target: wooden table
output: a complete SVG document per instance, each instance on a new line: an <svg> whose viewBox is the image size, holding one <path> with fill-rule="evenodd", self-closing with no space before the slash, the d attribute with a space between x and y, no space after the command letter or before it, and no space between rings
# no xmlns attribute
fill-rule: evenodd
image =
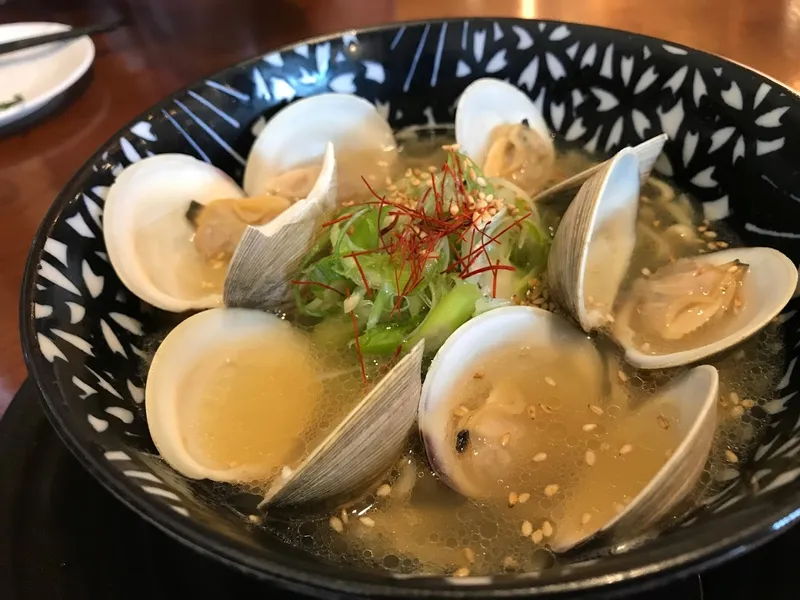
<svg viewBox="0 0 800 600"><path fill-rule="evenodd" d="M167 94L225 66L308 36L393 21L453 16L514 16L565 20L619 28L664 38L733 58L800 90L800 0L387 0L70 0L0 0L0 23L28 20L58 21L77 26L123 15L128 25L112 33L96 37L97 55L90 85L66 108L20 133L0 140L0 255L0 415L26 375L19 345L18 322L19 286L29 246L42 217L61 187L100 144L131 118Z"/></svg>

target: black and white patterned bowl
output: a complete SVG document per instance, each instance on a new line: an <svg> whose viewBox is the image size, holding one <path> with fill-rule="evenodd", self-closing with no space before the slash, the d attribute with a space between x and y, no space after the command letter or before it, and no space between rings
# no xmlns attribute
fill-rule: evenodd
<svg viewBox="0 0 800 600"><path fill-rule="evenodd" d="M141 361L146 335L164 327L170 318L141 303L124 288L108 264L101 232L104 196L123 166L155 153L182 152L210 161L240 180L257 119L291 99L330 90L355 93L375 103L395 127L452 121L455 101L468 82L488 74L514 83L534 97L554 132L584 149L608 153L663 131L672 138L657 168L700 199L709 218L724 218L749 244L774 246L800 262L800 97L773 80L723 59L654 39L611 30L553 22L495 19L417 23L342 34L302 43L237 65L164 100L121 130L74 176L49 211L32 247L22 290L21 326L26 362L42 393L50 419L73 452L108 489L146 519L192 547L247 572L316 594L473 597L577 593L624 582L651 582L656 575L684 571L720 560L764 541L800 516L800 389L800 373L795 373L800 336L796 301L781 315L790 354L776 399L763 407L772 420L761 443L738 467L726 473L727 485L687 524L636 550L584 564L556 568L542 574L463 579L395 577L387 573L351 571L313 558L248 525L240 513L221 501L218 487L186 481L157 459L145 423Z"/></svg>

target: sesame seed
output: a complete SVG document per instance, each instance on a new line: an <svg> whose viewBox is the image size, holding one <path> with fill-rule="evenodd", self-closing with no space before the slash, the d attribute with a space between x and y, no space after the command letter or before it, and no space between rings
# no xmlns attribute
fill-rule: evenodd
<svg viewBox="0 0 800 600"><path fill-rule="evenodd" d="M338 533L342 533L344 528L343 523L338 517L334 516L329 519L329 524L332 529Z"/></svg>
<svg viewBox="0 0 800 600"><path fill-rule="evenodd" d="M554 532L554 530L552 524L547 520L545 520L542 525L541 529L544 536L548 538L552 536Z"/></svg>
<svg viewBox="0 0 800 600"><path fill-rule="evenodd" d="M673 449L667 449L665 452L665 457L668 458L669 458L673 455L674 451Z"/></svg>
<svg viewBox="0 0 800 600"><path fill-rule="evenodd" d="M610 449L610 445L608 443L604 442L602 444L601 442L600 448L602 451L606 451Z"/></svg>
<svg viewBox="0 0 800 600"><path fill-rule="evenodd" d="M733 406L730 412L731 417L737 418L742 416L744 412L744 408L741 405L737 406Z"/></svg>
<svg viewBox="0 0 800 600"><path fill-rule="evenodd" d="M587 423L582 426L582 430L585 432L589 432L594 431L597 427L597 425L593 423Z"/></svg>
<svg viewBox="0 0 800 600"><path fill-rule="evenodd" d="M283 479L287 479L291 476L293 472L292 470L289 466L285 465L284 465L281 470L281 476Z"/></svg>
<svg viewBox="0 0 800 600"><path fill-rule="evenodd" d="M650 270L650 269L646 268L642 268L641 271L642 275L646 276L650 276L652 274Z"/></svg>
<svg viewBox="0 0 800 600"><path fill-rule="evenodd" d="M739 395L735 392L730 392L729 397L731 402L734 406L739 404L740 403L740 399Z"/></svg>
<svg viewBox="0 0 800 600"><path fill-rule="evenodd" d="M485 375L485 374L482 370L478 370L473 374L473 378L476 379L482 379Z"/></svg>
<svg viewBox="0 0 800 600"><path fill-rule="evenodd" d="M459 212L460 209L456 203L451 203L449 209L449 211L452 216L456 216Z"/></svg>
<svg viewBox="0 0 800 600"><path fill-rule="evenodd" d="M457 417L462 417L467 415L470 411L467 407L463 405L459 405L453 412L453 415Z"/></svg>
<svg viewBox="0 0 800 600"><path fill-rule="evenodd" d="M618 502L614 502L613 505L614 510L616 514L620 514L624 509L625 508L623 504Z"/></svg>
<svg viewBox="0 0 800 600"><path fill-rule="evenodd" d="M408 168L405 172L405 177L409 178L412 177L413 173L412 169L410 168Z"/></svg>
<svg viewBox="0 0 800 600"><path fill-rule="evenodd" d="M541 403L540 402L539 407L545 414L552 414L553 412L553 408L547 404Z"/></svg>
<svg viewBox="0 0 800 600"><path fill-rule="evenodd" d="M508 506L511 507L515 506L517 504L519 496L516 492L510 492L508 498Z"/></svg>
<svg viewBox="0 0 800 600"><path fill-rule="evenodd" d="M592 517L590 513L586 512L588 513L584 513L581 517L581 525L585 525L589 523Z"/></svg>
<svg viewBox="0 0 800 600"><path fill-rule="evenodd" d="M510 432L506 432L501 438L500 442L502 447L506 447L510 442L511 438L511 434Z"/></svg>
<svg viewBox="0 0 800 600"><path fill-rule="evenodd" d="M746 409L752 408L755 406L755 402L752 400L747 399L741 401L741 406Z"/></svg>
<svg viewBox="0 0 800 600"><path fill-rule="evenodd" d="M628 378L626 374L621 370L618 370L618 374L617 372L619 378L623 383L626 382L627 382Z"/></svg>
<svg viewBox="0 0 800 600"><path fill-rule="evenodd" d="M341 203L343 207L350 207L355 205L355 201L345 201Z"/></svg>
<svg viewBox="0 0 800 600"><path fill-rule="evenodd" d="M543 530L537 529L532 533L531 538L534 543L538 544L542 542L543 540L544 535L542 531Z"/></svg>
<svg viewBox="0 0 800 600"><path fill-rule="evenodd" d="M375 522L372 518L365 516L359 517L359 521L364 525L371 528L375 526Z"/></svg>
<svg viewBox="0 0 800 600"><path fill-rule="evenodd" d="M586 463L590 466L594 466L596 462L596 454L591 450L587 450L585 454L585 459Z"/></svg>
<svg viewBox="0 0 800 600"><path fill-rule="evenodd" d="M595 414L599 416L604 414L604 413L603 409L599 406L594 404L589 404L589 409Z"/></svg>
<svg viewBox="0 0 800 600"><path fill-rule="evenodd" d="M547 459L547 454L543 452L540 452L535 455L534 454L533 461L536 462L542 462Z"/></svg>
<svg viewBox="0 0 800 600"><path fill-rule="evenodd" d="M503 565L504 569L509 570L513 570L518 568L518 563L514 558L510 556L506 556L503 560Z"/></svg>
<svg viewBox="0 0 800 600"><path fill-rule="evenodd" d="M536 418L536 410L535 406L529 404L528 409L529 418L534 419Z"/></svg>
<svg viewBox="0 0 800 600"><path fill-rule="evenodd" d="M728 248L730 244L724 241L719 241L718 240L717 245L719 248Z"/></svg>
<svg viewBox="0 0 800 600"><path fill-rule="evenodd" d="M666 430L670 428L670 422L668 418L663 415L659 414L657 418L657 422L659 427L664 430Z"/></svg>
<svg viewBox="0 0 800 600"><path fill-rule="evenodd" d="M478 177L476 181L477 184L482 187L486 186L487 184L486 180L482 177Z"/></svg>
<svg viewBox="0 0 800 600"><path fill-rule="evenodd" d="M644 351L649 351L651 347L650 343L649 342L645 342L641 345L641 349Z"/></svg>
<svg viewBox="0 0 800 600"><path fill-rule="evenodd" d="M735 464L739 462L739 458L738 457L735 453L730 450L726 450L725 453L726 460L727 460L731 463Z"/></svg>
<svg viewBox="0 0 800 600"><path fill-rule="evenodd" d="M621 455L625 455L629 453L633 450L633 446L630 444L625 444L620 448L619 453Z"/></svg>
<svg viewBox="0 0 800 600"><path fill-rule="evenodd" d="M545 381L548 385L552 386L556 386L556 384L555 380L551 377L547 376L549 377L545 377Z"/></svg>
<svg viewBox="0 0 800 600"><path fill-rule="evenodd" d="M707 243L707 249L713 250L717 249L717 246L715 242L711 242Z"/></svg>
<svg viewBox="0 0 800 600"><path fill-rule="evenodd" d="M704 232L708 229L707 226L703 225L697 227L697 230L702 233L703 232Z"/></svg>
<svg viewBox="0 0 800 600"><path fill-rule="evenodd" d="M474 552L471 548L467 547L463 549L463 553L467 562L471 564L475 562L475 554Z"/></svg>
<svg viewBox="0 0 800 600"><path fill-rule="evenodd" d="M346 510L342 508L340 516L341 520L345 525L349 523L349 517Z"/></svg>
<svg viewBox="0 0 800 600"><path fill-rule="evenodd" d="M546 497L551 497L557 494L559 490L559 485L555 484L548 484L544 489L544 493Z"/></svg>
<svg viewBox="0 0 800 600"><path fill-rule="evenodd" d="M452 573L453 578L454 577L468 577L470 574L470 570L466 567L461 567Z"/></svg>
<svg viewBox="0 0 800 600"><path fill-rule="evenodd" d="M468 173L470 179L474 180L476 179L476 175L474 169L472 168L470 168Z"/></svg>
<svg viewBox="0 0 800 600"><path fill-rule="evenodd" d="M708 231L703 232L703 235L708 238L710 238L712 239L717 237L717 233L712 231Z"/></svg>
<svg viewBox="0 0 800 600"><path fill-rule="evenodd" d="M533 532L533 526L530 521L524 520L521 525L521 534L525 537L529 537Z"/></svg>
<svg viewBox="0 0 800 600"><path fill-rule="evenodd" d="M391 494L391 490L392 490L391 486L387 484L382 484L377 490L375 495L379 498L383 498L387 497Z"/></svg>
<svg viewBox="0 0 800 600"><path fill-rule="evenodd" d="M524 492L526 493L519 494L518 500L519 504L523 504L527 502L530 498L530 493Z"/></svg>
<svg viewBox="0 0 800 600"><path fill-rule="evenodd" d="M261 525L263 522L262 518L259 515L251 514L248 517L249 522L255 525Z"/></svg>

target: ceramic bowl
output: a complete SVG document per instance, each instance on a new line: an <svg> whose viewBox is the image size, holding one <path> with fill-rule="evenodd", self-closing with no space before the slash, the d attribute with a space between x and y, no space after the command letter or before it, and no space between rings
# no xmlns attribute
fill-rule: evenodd
<svg viewBox="0 0 800 600"><path fill-rule="evenodd" d="M796 366L800 344L800 317L794 300L780 317L789 354L773 400L762 408L771 422L750 455L721 475L725 486L689 520L658 538L623 552L530 575L464 578L401 577L381 570L357 571L317 559L250 524L242 516L253 510L254 499L226 496L217 485L183 479L156 457L143 414L143 357L148 350L148 336L176 319L143 304L123 287L108 263L101 232L104 198L116 175L126 166L154 153L182 152L213 163L239 181L256 128L272 113L293 99L331 90L356 94L373 102L397 129L408 125L451 123L458 94L474 79L488 75L512 82L534 98L551 128L569 143L592 152L610 153L664 131L672 138L656 169L701 201L707 218L724 220L749 245L774 247L800 262L800 97L779 83L731 61L660 40L606 29L555 22L502 19L412 23L340 34L300 43L231 67L163 100L126 125L83 166L54 202L33 243L21 293L21 329L27 364L40 389L48 416L72 452L118 498L150 522L195 549L246 572L307 593L341 597L505 597L612 592L625 584L644 584L719 561L766 541L800 515L800 373Z"/></svg>

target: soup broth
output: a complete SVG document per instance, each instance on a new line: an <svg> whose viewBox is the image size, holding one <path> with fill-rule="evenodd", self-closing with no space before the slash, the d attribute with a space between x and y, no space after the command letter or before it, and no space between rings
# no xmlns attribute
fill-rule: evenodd
<svg viewBox="0 0 800 600"><path fill-rule="evenodd" d="M263 515L249 515L249 521L310 554L358 568L378 568L401 574L471 575L539 571L565 559L550 552L550 545L564 536L595 531L621 510L642 490L675 449L686 426L675 415L647 404L657 390L687 370L639 371L625 365L619 350L601 336L593 337L604 362L606 383L596 395L589 394L570 361L550 361L545 353L533 361L526 340L511 338L501 351L475 358L452 398L453 415L447 439L473 452L478 438L464 439L458 420L481 403L494 385L501 385L505 394L516 395L524 406L507 433L511 434L504 468L493 470L491 461L473 471L484 492L468 499L449 488L432 472L416 431L396 464L356 497L344 498L327 507L267 510ZM190 445L220 468L242 460L260 464L261 474L240 491L262 493L286 464L295 464L336 426L364 395L360 360L352 343L352 324L348 318L318 321L290 312L283 316L297 326L291 339L255 340L252 345L227 348L197 368L198 376L185 396L195 398L187 431L194 432ZM763 409L783 362L783 346L775 323L728 353L706 360L720 371L718 423L711 456L691 501L676 517L698 509L733 476L766 422ZM636 247L623 290L638 277L685 257L738 245L736 237L722 226L704 221L697 202L655 177L643 187L638 214ZM422 179L444 163L452 135L400 134L399 172ZM558 152L550 185L596 164L597 158L562 147ZM545 276L533 277L513 302L561 312L550 297ZM535 208L551 238L574 191ZM371 385L384 373L388 358L364 360L365 378ZM372 198L365 189L347 202L366 202Z"/></svg>
<svg viewBox="0 0 800 600"><path fill-rule="evenodd" d="M466 498L447 487L431 471L416 433L402 458L361 497L348 499L323 514L310 515L305 509L268 511L261 525L287 542L323 558L363 568L378 568L404 574L486 575L506 571L534 571L549 567L558 559L548 548L563 533L596 530L631 501L663 465L680 440L683 425L675 414L651 408L647 401L672 378L686 370L640 371L625 366L619 351L610 343L595 339L606 363L609 385L599 397L589 399L567 364L530 363L523 340L509 340L507 349L471 366L484 377L465 377L452 406L469 408L474 399L486 394L493 378L524 399L530 442L512 457L513 467L494 479L485 472L487 494L479 498ZM755 441L766 420L759 406L770 400L770 391L783 361L783 347L774 324L729 353L707 361L720 371L718 423L712 454L690 503L680 514L702 507L704 499L717 492ZM737 245L735 235L704 220L697 204L664 181L654 179L643 187L638 217L636 249L628 277L640 276L683 257ZM411 137L400 154L402 168L421 174L445 160L443 148L453 140L442 136L426 139ZM553 182L559 181L596 163L595 158L564 148L558 154ZM516 302L559 312L550 299L545 279L538 278ZM570 196L537 208L550 233L554 232ZM459 443L454 423L453 443Z"/></svg>

